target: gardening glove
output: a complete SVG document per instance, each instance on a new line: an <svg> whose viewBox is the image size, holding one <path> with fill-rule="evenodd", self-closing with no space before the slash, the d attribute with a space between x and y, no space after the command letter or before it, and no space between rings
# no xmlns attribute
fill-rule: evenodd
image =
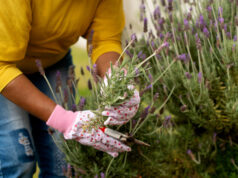
<svg viewBox="0 0 238 178"><path fill-rule="evenodd" d="M104 123L104 125L122 125L126 123L132 118L133 118L135 114L136 114L139 107L140 102L140 98L138 90L134 89L135 88L133 85L129 85L128 88L132 90L134 90L134 95L122 104L118 106L106 106L103 112L102 113L103 116L108 116L108 118ZM111 73L111 69L109 69L107 73L107 74L110 79ZM104 77L104 82L106 86L108 82L106 77ZM128 72L124 69L123 68L125 76L127 73Z"/></svg>
<svg viewBox="0 0 238 178"><path fill-rule="evenodd" d="M91 131L90 131L83 129L84 127L90 120L95 119L95 114L91 111L90 110L80 111L74 112L65 110L65 109L58 105L57 105L51 115L46 124L51 127L63 133L65 139L74 139L80 143L84 145L91 146L98 150L105 152L109 154L114 157L117 157L119 152L130 151L131 151L130 147L129 147L117 140L104 134L102 130L100 129L91 129Z"/></svg>

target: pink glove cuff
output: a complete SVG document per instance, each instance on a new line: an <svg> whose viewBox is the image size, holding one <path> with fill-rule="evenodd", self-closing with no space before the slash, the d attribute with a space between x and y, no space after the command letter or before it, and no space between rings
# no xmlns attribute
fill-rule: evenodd
<svg viewBox="0 0 238 178"><path fill-rule="evenodd" d="M77 115L78 114L71 111L68 111L63 108L59 105L57 105L54 110L51 114L46 124L51 127L58 130L59 131L64 134L68 132L72 128L72 124L73 125Z"/></svg>

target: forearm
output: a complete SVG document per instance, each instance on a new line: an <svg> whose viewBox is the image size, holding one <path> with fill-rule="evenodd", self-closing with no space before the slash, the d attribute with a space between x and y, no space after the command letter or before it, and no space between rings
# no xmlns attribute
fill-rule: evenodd
<svg viewBox="0 0 238 178"><path fill-rule="evenodd" d="M1 94L14 103L20 107L24 109L33 115L45 121L47 121L47 120L54 109L56 105L56 103L36 88L25 75L22 74L9 83L2 91Z"/></svg>
<svg viewBox="0 0 238 178"><path fill-rule="evenodd" d="M115 52L108 52L106 53L105 53L98 58L96 62L97 68L97 72L99 76L103 77L107 71L110 66L110 63L115 64L120 56L120 54Z"/></svg>
<svg viewBox="0 0 238 178"><path fill-rule="evenodd" d="M20 107L24 109L33 115L45 121L48 119L54 109L56 105L56 103L36 88L25 75L22 74L9 83L2 91L1 94L8 99ZM98 75L102 77L103 77L110 66L110 63L115 64L118 59L120 55L121 54L119 54L115 52L109 52L100 56L96 62Z"/></svg>

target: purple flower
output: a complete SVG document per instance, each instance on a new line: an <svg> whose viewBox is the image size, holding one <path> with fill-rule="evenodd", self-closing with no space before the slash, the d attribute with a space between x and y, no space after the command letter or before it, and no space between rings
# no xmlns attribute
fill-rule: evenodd
<svg viewBox="0 0 238 178"><path fill-rule="evenodd" d="M141 120L142 122L144 118L145 119L147 116L149 112L150 106L151 105L148 105L141 114L140 118L141 116Z"/></svg>
<svg viewBox="0 0 238 178"><path fill-rule="evenodd" d="M158 22L160 25L163 25L165 21L164 18L160 18Z"/></svg>
<svg viewBox="0 0 238 178"><path fill-rule="evenodd" d="M151 45L154 51L155 50L157 49L155 45L154 41L151 41Z"/></svg>
<svg viewBox="0 0 238 178"><path fill-rule="evenodd" d="M186 30L189 29L189 23L187 19L184 19L184 26Z"/></svg>
<svg viewBox="0 0 238 178"><path fill-rule="evenodd" d="M91 69L87 64L86 68L90 73Z"/></svg>
<svg viewBox="0 0 238 178"><path fill-rule="evenodd" d="M147 86L146 89L147 90L152 88L152 84L151 84Z"/></svg>
<svg viewBox="0 0 238 178"><path fill-rule="evenodd" d="M140 10L143 14L145 11L145 6L143 2L140 6Z"/></svg>
<svg viewBox="0 0 238 178"><path fill-rule="evenodd" d="M171 120L172 116L171 118L171 115L167 116L165 116L165 120Z"/></svg>
<svg viewBox="0 0 238 178"><path fill-rule="evenodd" d="M200 15L199 20L200 27L201 25L202 27L206 25L203 15Z"/></svg>
<svg viewBox="0 0 238 178"><path fill-rule="evenodd" d="M207 28L205 27L204 26L203 31L204 34L208 39L210 34Z"/></svg>
<svg viewBox="0 0 238 178"><path fill-rule="evenodd" d="M159 17L160 19L161 14L160 13L160 8L157 6L154 11L153 16L154 14L154 18L156 21Z"/></svg>
<svg viewBox="0 0 238 178"><path fill-rule="evenodd" d="M105 175L102 171L100 174L101 178L105 178Z"/></svg>
<svg viewBox="0 0 238 178"><path fill-rule="evenodd" d="M142 54L141 58L142 60L146 59L146 54Z"/></svg>
<svg viewBox="0 0 238 178"><path fill-rule="evenodd" d="M231 39L231 33L229 32L227 32L226 35L228 39Z"/></svg>
<svg viewBox="0 0 238 178"><path fill-rule="evenodd" d="M169 47L169 43L167 42L166 41L163 45L163 47L169 48L167 47Z"/></svg>
<svg viewBox="0 0 238 178"><path fill-rule="evenodd" d="M224 29L226 33L227 31L227 24L224 24Z"/></svg>
<svg viewBox="0 0 238 178"><path fill-rule="evenodd" d="M202 73L200 71L198 74L198 82L201 83L202 81Z"/></svg>
<svg viewBox="0 0 238 178"><path fill-rule="evenodd" d="M72 104L71 108L74 113L77 109L77 106L74 104Z"/></svg>
<svg viewBox="0 0 238 178"><path fill-rule="evenodd" d="M148 22L147 18L144 18L144 32L146 33L148 30Z"/></svg>
<svg viewBox="0 0 238 178"><path fill-rule="evenodd" d="M238 41L237 40L237 36L235 34L234 38L234 42Z"/></svg>
<svg viewBox="0 0 238 178"><path fill-rule="evenodd" d="M140 51L139 52L137 56L138 58L142 58L141 57L143 53L144 52Z"/></svg>
<svg viewBox="0 0 238 178"><path fill-rule="evenodd" d="M189 60L189 56L186 54L182 54L178 56L178 59L184 62L185 63L187 63Z"/></svg>
<svg viewBox="0 0 238 178"><path fill-rule="evenodd" d="M133 119L132 122L132 128L134 128L137 122L137 120Z"/></svg>
<svg viewBox="0 0 238 178"><path fill-rule="evenodd" d="M41 60L37 59L35 61L36 63L36 67L37 65L38 71L39 71L41 75L45 75L45 72L42 65Z"/></svg>
<svg viewBox="0 0 238 178"><path fill-rule="evenodd" d="M160 60L161 58L162 57L158 54L156 54L156 59Z"/></svg>
<svg viewBox="0 0 238 178"><path fill-rule="evenodd" d="M167 128L170 126L172 126L171 119L172 118L170 114L169 116L165 116L165 118L163 124L164 127Z"/></svg>
<svg viewBox="0 0 238 178"><path fill-rule="evenodd" d="M81 97L80 100L79 107L79 111L82 111L86 103L86 99L83 97Z"/></svg>
<svg viewBox="0 0 238 178"><path fill-rule="evenodd" d="M127 55L131 58L133 58L133 56L129 50L127 50L125 51Z"/></svg>
<svg viewBox="0 0 238 178"><path fill-rule="evenodd" d="M224 18L223 17L219 17L218 20L220 23L220 24L224 24Z"/></svg>
<svg viewBox="0 0 238 178"><path fill-rule="evenodd" d="M207 9L208 12L211 12L212 11L212 7L210 6L208 6Z"/></svg>
<svg viewBox="0 0 238 178"><path fill-rule="evenodd" d="M182 54L178 56L178 59L181 60L185 61L187 57L187 55L186 54Z"/></svg>
<svg viewBox="0 0 238 178"><path fill-rule="evenodd" d="M136 42L137 41L137 37L135 33L134 32L131 36L131 40L132 40Z"/></svg>
<svg viewBox="0 0 238 178"><path fill-rule="evenodd" d="M159 36L162 41L164 37L163 33L160 33Z"/></svg>
<svg viewBox="0 0 238 178"><path fill-rule="evenodd" d="M223 8L221 7L219 7L218 10L218 15L219 17L222 16L223 12Z"/></svg>
<svg viewBox="0 0 238 178"><path fill-rule="evenodd" d="M193 154L192 153L192 152L189 148L187 151L188 156L189 155Z"/></svg>
<svg viewBox="0 0 238 178"><path fill-rule="evenodd" d="M185 77L186 75L187 79L191 79L192 77L190 73L189 72L185 72Z"/></svg>
<svg viewBox="0 0 238 178"><path fill-rule="evenodd" d="M135 68L134 72L135 70L135 76L139 76L140 71L139 70L138 68Z"/></svg>

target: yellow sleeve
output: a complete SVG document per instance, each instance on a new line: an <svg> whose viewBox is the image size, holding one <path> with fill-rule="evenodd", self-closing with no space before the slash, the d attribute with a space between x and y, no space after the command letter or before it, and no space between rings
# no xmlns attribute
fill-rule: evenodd
<svg viewBox="0 0 238 178"><path fill-rule="evenodd" d="M115 52L120 53L122 52L121 43L121 35L124 28L125 22L123 8L123 4L122 0L101 0L100 4L98 6L96 11L95 16L89 29L86 35L88 42L91 35L90 35L92 30L94 31L92 39L92 47L93 45L92 54L92 62L95 63L99 56L100 56L104 53L112 51Z"/></svg>
<svg viewBox="0 0 238 178"><path fill-rule="evenodd" d="M24 59L29 38L29 34L31 27L31 0L0 0L0 93L4 87L12 80L22 73L16 66L15 62Z"/></svg>

